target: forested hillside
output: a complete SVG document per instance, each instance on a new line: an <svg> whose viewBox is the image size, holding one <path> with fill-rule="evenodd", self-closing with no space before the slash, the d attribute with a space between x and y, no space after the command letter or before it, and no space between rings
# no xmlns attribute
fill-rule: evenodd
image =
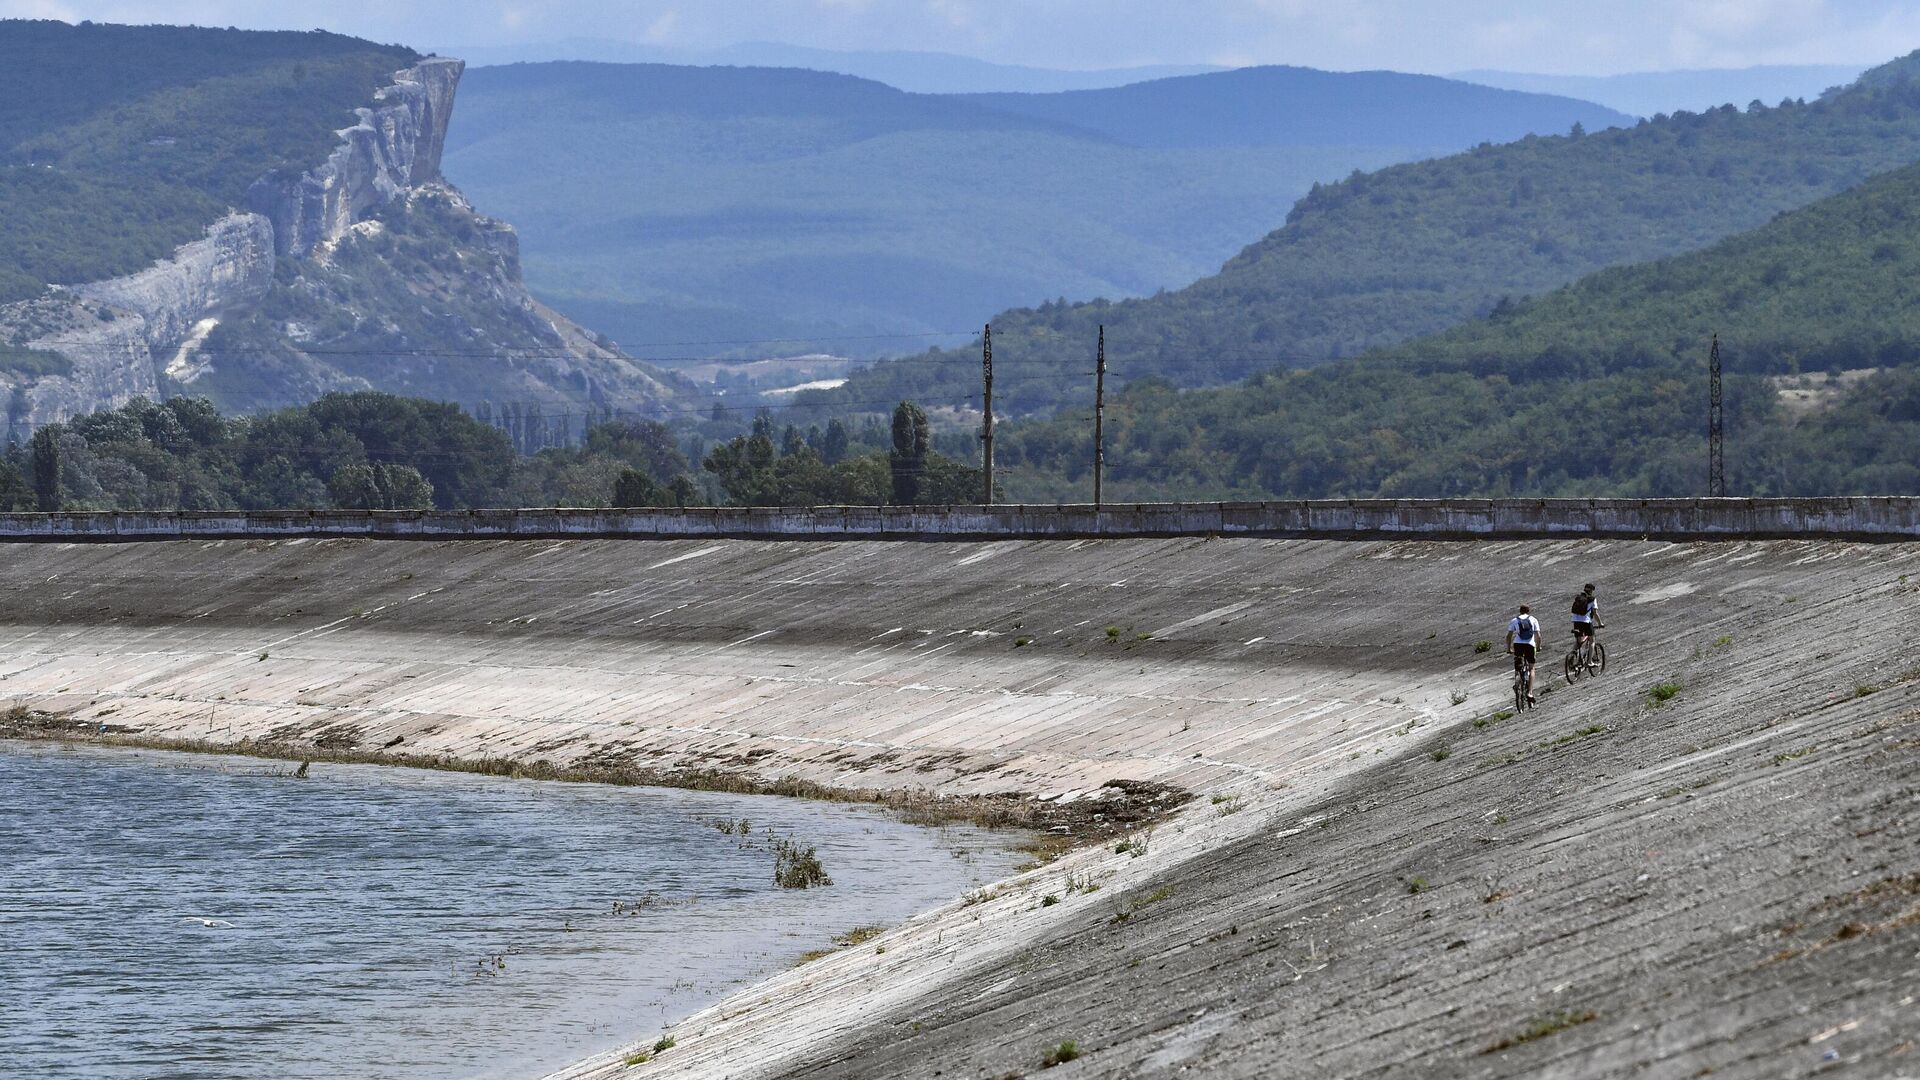
<svg viewBox="0 0 1920 1080"><path fill-rule="evenodd" d="M1858 87L1815 101L1659 117L1629 129L1530 138L1430 161L1401 165L1317 188L1294 207L1285 226L1242 251L1217 274L1178 291L1140 300L1048 305L1005 312L994 318L997 367L1008 376L1003 408L1034 413L1085 397L1084 381L1054 376L1088 368L1097 324L1105 324L1114 380L1164 376L1184 386L1224 382L1274 368L1308 366L1431 333L1492 310L1501 302L1547 291L1596 270L1692 251L1920 158L1920 96L1903 61L1866 76ZM977 393L977 352L966 347L881 366L814 400L846 402L900 398L960 403Z"/></svg>
<svg viewBox="0 0 1920 1080"><path fill-rule="evenodd" d="M1718 333L1728 376L1728 465L1731 493L1745 495L1920 494L1920 179L1920 164L1895 171L1699 253L1601 273L1437 336L1312 370L1261 375L1243 385L1182 393L1157 380L1138 382L1109 407L1108 491L1118 498L1221 496L1658 496L1704 494L1708 342ZM1000 435L1000 456L1013 494L1050 499L1083 496L1090 454L1088 426L1077 417L1015 426Z"/></svg>
<svg viewBox="0 0 1920 1080"><path fill-rule="evenodd" d="M522 230L529 282L550 303L652 356L723 353L729 346L683 344L781 338L789 341L740 347L746 353L823 351L874 357L923 343L913 336L967 330L998 309L1051 296L1139 295L1193 280L1283 219L1289 206L1316 181L1526 132L1622 119L1585 103L1387 73L1342 74L1273 69L1154 81L1120 91L978 100L903 92L874 81L803 70L557 63L473 69L466 78L445 167L485 211L510 217ZM1023 115L1063 100L1062 116ZM1103 94L1123 94L1117 111ZM1178 141L1181 129L1206 139Z"/></svg>
<svg viewBox="0 0 1920 1080"><path fill-rule="evenodd" d="M0 21L0 303L34 296L47 284L91 281L134 272L200 236L207 225L241 200L250 183L274 170L307 168L324 159L358 107L368 105L396 71L418 59L413 51L323 32L267 33L180 27L134 27L84 23Z"/></svg>

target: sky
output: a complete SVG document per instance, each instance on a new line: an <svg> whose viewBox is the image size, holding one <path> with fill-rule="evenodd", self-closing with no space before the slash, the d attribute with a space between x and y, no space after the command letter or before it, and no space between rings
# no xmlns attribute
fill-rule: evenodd
<svg viewBox="0 0 1920 1080"><path fill-rule="evenodd" d="M1080 69L1167 63L1287 63L1338 70L1381 68L1438 73L1478 68L1574 74L1800 63L1875 63L1920 48L1920 0L336 0L0 0L0 16L284 29L322 28L420 48L519 44L585 37L697 49L761 40L832 49L920 50L957 53L1005 63Z"/></svg>

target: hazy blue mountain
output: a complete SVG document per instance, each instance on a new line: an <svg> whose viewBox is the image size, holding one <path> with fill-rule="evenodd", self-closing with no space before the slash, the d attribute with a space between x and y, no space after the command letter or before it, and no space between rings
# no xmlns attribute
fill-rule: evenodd
<svg viewBox="0 0 1920 1080"><path fill-rule="evenodd" d="M1286 66L1268 66L1151 81L1115 88L1047 94L968 94L967 100L1011 113L1081 127L1136 145L1178 147L1253 145L1330 145L1348 142L1464 148L1483 141L1506 142L1527 135L1565 132L1575 121L1592 130L1633 123L1633 117L1574 98L1503 90L1431 76L1381 71L1344 73Z"/></svg>
<svg viewBox="0 0 1920 1080"><path fill-rule="evenodd" d="M1007 413L1046 411L1085 399L1084 381L1061 383L1041 376L1083 361L1102 325L1114 379L1159 376L1184 386L1238 380L1256 372L1342 359L1445 329L1601 270L1695 251L1920 159L1920 53L1876 68L1844 91L1782 106L1681 112L1620 129L1526 139L1390 168L1317 187L1294 207L1283 226L1228 261L1217 274L1154 297L1034 306L995 314L996 404ZM974 345L963 345L854 373L847 386L806 400L845 402L910 398L929 406L962 404L979 394Z"/></svg>
<svg viewBox="0 0 1920 1080"><path fill-rule="evenodd" d="M1756 99L1772 106L1784 99L1814 98L1829 88L1851 83L1868 65L1778 65L1728 69L1702 69L1646 72L1601 76L1573 76L1481 70L1456 73L1453 78L1499 88L1573 96L1639 116L1648 116L1680 110L1699 111L1729 103L1742 108Z"/></svg>
<svg viewBox="0 0 1920 1080"><path fill-rule="evenodd" d="M788 67L851 75L883 82L899 89L923 93L1025 92L1038 93L1104 88L1160 78L1227 70L1215 65L1158 65L1089 70L1067 70L1003 64L950 53L910 51L840 51L764 42L744 43L717 49L697 50L574 37L558 41L509 46L445 48L440 52L465 58L474 66L561 61L580 61L715 66Z"/></svg>
<svg viewBox="0 0 1920 1080"><path fill-rule="evenodd" d="M745 352L824 350L870 356L917 347L915 339L848 339L961 330L1006 307L1054 296L1139 296L1195 279L1277 224L1313 183L1526 130L1565 131L1577 120L1602 125L1611 115L1590 105L1412 77L1262 71L1150 82L1127 99L1143 102L1135 129L1082 103L1066 111L1104 129L1036 114L1045 98L1023 100L1025 114L962 96L909 94L871 80L793 69L556 63L477 68L467 74L449 143L445 170L489 212L511 216L521 231L526 272L543 298L650 356L727 351L727 346L652 344L792 338L791 343L742 347ZM1332 119L1273 124L1233 112L1237 92L1250 84L1264 87L1262 110L1335 114ZM1406 116L1427 117L1432 96L1476 103L1469 118L1440 122L1429 143L1424 125L1391 116L1394 91ZM1205 145L1175 146L1170 117L1183 110ZM1278 86L1312 86L1302 105L1285 107ZM1342 86L1356 103L1347 123L1338 122Z"/></svg>

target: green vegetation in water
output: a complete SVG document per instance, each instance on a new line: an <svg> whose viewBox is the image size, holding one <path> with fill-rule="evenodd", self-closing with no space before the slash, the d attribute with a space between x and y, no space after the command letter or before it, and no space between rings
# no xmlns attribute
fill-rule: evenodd
<svg viewBox="0 0 1920 1080"><path fill-rule="evenodd" d="M826 886L832 884L812 845L802 847L795 842L781 837L774 844L775 863L774 880L778 886L785 889L803 889Z"/></svg>

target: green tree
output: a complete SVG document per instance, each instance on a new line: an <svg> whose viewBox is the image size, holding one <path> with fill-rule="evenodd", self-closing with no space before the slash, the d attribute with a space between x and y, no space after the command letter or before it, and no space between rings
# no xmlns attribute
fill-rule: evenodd
<svg viewBox="0 0 1920 1080"><path fill-rule="evenodd" d="M894 410L891 429L893 449L890 454L893 503L900 505L911 505L919 502L929 445L929 431L927 416L916 404L903 400Z"/></svg>
<svg viewBox="0 0 1920 1080"><path fill-rule="evenodd" d="M835 417L827 424L820 449L823 460L830 466L837 465L846 458L849 450L850 439L847 427L842 419Z"/></svg>
<svg viewBox="0 0 1920 1080"><path fill-rule="evenodd" d="M658 486L648 474L632 467L627 467L620 472L613 485L611 503L616 508L648 507L654 504L659 494Z"/></svg>
<svg viewBox="0 0 1920 1080"><path fill-rule="evenodd" d="M61 432L58 425L48 425L37 430L32 439L33 486L38 510L43 513L59 511L61 504L61 470L59 440Z"/></svg>

